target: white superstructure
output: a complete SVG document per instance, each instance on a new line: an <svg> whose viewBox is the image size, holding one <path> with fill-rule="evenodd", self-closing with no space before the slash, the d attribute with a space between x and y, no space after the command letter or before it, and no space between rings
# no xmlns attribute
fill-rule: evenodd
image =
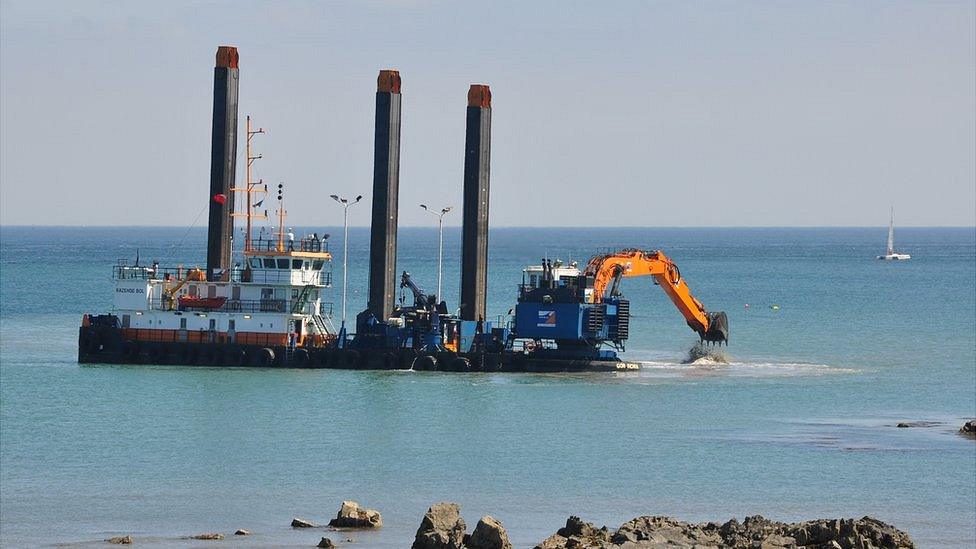
<svg viewBox="0 0 976 549"><path fill-rule="evenodd" d="M132 331L135 340L301 346L308 344L321 345L335 337L331 322L331 304L323 305L323 290L331 285L331 257L324 239L315 235L279 246L275 241L258 241L244 253L243 264L224 274L219 281L206 281L204 270L118 264L114 269L115 288L113 313L119 318L122 329Z"/></svg>

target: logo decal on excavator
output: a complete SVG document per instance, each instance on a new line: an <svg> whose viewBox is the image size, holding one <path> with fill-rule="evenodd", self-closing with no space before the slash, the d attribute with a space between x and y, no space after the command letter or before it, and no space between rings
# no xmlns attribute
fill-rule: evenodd
<svg viewBox="0 0 976 549"><path fill-rule="evenodd" d="M556 311L538 311L538 320L537 327L556 327Z"/></svg>

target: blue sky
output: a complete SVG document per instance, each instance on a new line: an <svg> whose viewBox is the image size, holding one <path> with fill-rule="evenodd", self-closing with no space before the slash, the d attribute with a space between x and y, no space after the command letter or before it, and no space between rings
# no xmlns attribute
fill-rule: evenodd
<svg viewBox="0 0 976 549"><path fill-rule="evenodd" d="M976 17L973 2L438 2L37 2L4 0L0 5L0 224L190 225L208 199L213 56L218 44L237 45L241 60L241 116L249 112L269 133L258 138L257 176L287 185L290 222L298 226L340 224L341 213L328 194L370 195L372 168L373 96L378 69L398 68L404 81L400 213L403 225L428 225L434 221L417 204L460 205L466 91L470 83L489 83L493 92L492 223L497 226L883 226L893 204L899 225L976 225ZM368 225L368 207L351 215L355 225Z"/></svg>

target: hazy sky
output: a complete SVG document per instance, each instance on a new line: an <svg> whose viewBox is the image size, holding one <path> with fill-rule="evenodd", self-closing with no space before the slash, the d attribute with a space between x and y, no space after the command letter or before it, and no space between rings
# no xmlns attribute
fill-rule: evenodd
<svg viewBox="0 0 976 549"><path fill-rule="evenodd" d="M397 2L55 2L3 0L0 17L0 220L3 224L190 225L208 199L213 62L218 44L240 48L242 118L248 112L269 133L257 138L257 174L269 182L286 181L290 225L341 224L341 213L328 194L371 194L375 77L381 68L399 68L403 81L400 219L405 226L433 223L417 204L460 206L466 92L470 83L489 83L493 94L491 222L497 226L650 226L883 225L893 204L898 225L975 225L976 219L976 15L973 2L459 2L417 0ZM368 205L351 211L353 225L368 225Z"/></svg>

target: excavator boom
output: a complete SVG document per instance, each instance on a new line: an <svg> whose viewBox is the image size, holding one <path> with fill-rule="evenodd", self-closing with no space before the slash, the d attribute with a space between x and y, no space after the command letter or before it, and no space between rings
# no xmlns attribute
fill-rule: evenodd
<svg viewBox="0 0 976 549"><path fill-rule="evenodd" d="M649 251L634 249L629 249L616 252L595 256L589 261L584 271L585 275L594 277L594 300L599 303L617 291L620 278L650 276L654 278L694 331L698 333L702 341L719 343L728 341L729 333L728 320L725 312L708 312L702 303L695 298L682 278L677 265L661 251Z"/></svg>

